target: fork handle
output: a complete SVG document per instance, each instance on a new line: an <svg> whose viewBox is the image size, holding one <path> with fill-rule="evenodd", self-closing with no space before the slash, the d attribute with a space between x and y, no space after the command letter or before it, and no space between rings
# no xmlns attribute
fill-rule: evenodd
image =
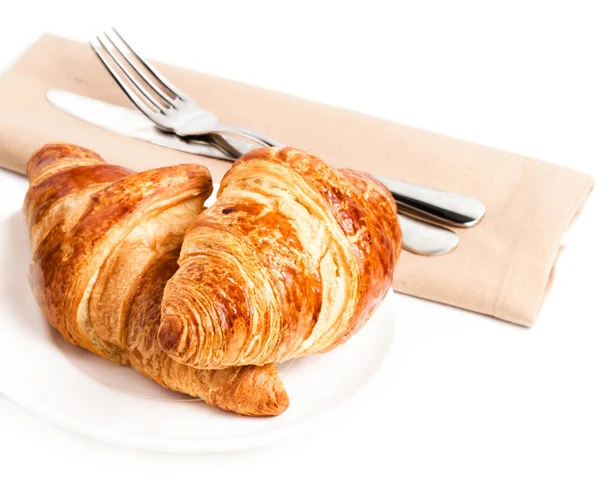
<svg viewBox="0 0 600 478"><path fill-rule="evenodd" d="M457 227L471 227L478 223L485 214L485 205L475 198L457 193L436 189L392 179L376 176L390 191L400 209L419 216L427 220ZM260 147L269 146L284 146L282 144L261 134L245 128L234 127L229 125L220 125L221 127L215 133L228 137L228 141L239 151L238 157L250 150L255 148L252 143Z"/></svg>
<svg viewBox="0 0 600 478"><path fill-rule="evenodd" d="M485 205L480 201L472 197L447 191L426 187L405 182L376 176L390 191L399 207L422 218L457 227L471 227L478 223L485 214Z"/></svg>

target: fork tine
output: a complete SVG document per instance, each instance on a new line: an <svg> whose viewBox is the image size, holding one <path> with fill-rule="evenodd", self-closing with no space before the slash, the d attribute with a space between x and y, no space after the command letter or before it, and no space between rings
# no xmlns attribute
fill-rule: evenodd
<svg viewBox="0 0 600 478"><path fill-rule="evenodd" d="M177 96L173 91L168 90L175 98L175 99L168 95L161 86L156 83L149 75L140 68L136 62L131 59L131 56L139 59L139 57L123 39L121 35L113 28L112 29L119 41L117 42L106 32L103 33L110 39L112 44L120 54L137 74L167 103L177 109ZM120 47L118 43L121 43L124 47Z"/></svg>
<svg viewBox="0 0 600 478"><path fill-rule="evenodd" d="M97 37L98 40L114 61L131 82L139 91L159 112L164 114L166 109L160 102L155 99L151 93L130 73L128 69L117 55L112 50L115 46L111 39L104 33L104 34Z"/></svg>
<svg viewBox="0 0 600 478"><path fill-rule="evenodd" d="M134 90L129 86L121 75L116 70L102 51L103 48L107 51L105 46L101 43L99 38L97 36L96 39L91 41L90 44L94 51L105 67L123 91L128 97L138 108L142 112L151 120L159 124L161 123L161 114L160 114L148 107L148 106Z"/></svg>
<svg viewBox="0 0 600 478"><path fill-rule="evenodd" d="M180 90L176 87L168 80L157 70L153 67L140 56L129 44L113 26L111 28L120 40L129 50L132 54L147 70L151 72L162 85L175 96L179 98L184 101L189 101L192 99L186 95Z"/></svg>

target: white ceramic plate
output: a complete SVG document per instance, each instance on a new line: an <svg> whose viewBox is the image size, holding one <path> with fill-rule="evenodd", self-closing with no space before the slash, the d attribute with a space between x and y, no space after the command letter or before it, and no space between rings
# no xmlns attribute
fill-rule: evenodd
<svg viewBox="0 0 600 478"><path fill-rule="evenodd" d="M346 344L327 354L307 357L285 363L279 368L291 402L289 409L279 417L267 418L240 417L209 406L200 401L165 389L127 367L120 367L67 343L51 328L42 315L29 289L27 271L30 255L27 229L17 204L14 212L0 220L0 391L23 407L54 423L81 434L105 441L131 447L157 450L187 452L232 450L262 445L314 424L319 420L332 415L332 411L351 413L348 407L359 405L353 399L382 365L392 340L393 325L391 310L384 302L377 313L364 329Z"/></svg>

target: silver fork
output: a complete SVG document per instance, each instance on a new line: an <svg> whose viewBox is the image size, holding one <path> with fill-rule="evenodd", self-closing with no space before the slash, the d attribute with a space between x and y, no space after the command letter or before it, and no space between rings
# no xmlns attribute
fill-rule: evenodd
<svg viewBox="0 0 600 478"><path fill-rule="evenodd" d="M250 129L220 124L216 115L200 108L192 99L177 88L133 50L116 30L111 31L97 36L91 43L93 49L117 83L136 106L143 113L161 129L185 137L200 137L229 155L233 161L243 153L257 146L278 146L282 144ZM478 222L485 212L485 206L478 200L457 194L378 177L390 189L399 208L411 215L432 222L468 227ZM458 243L458 237L453 231L399 214L404 230L403 247L419 254L428 255L439 255L453 250ZM235 137L257 143L253 146L246 141L238 141Z"/></svg>
<svg viewBox="0 0 600 478"><path fill-rule="evenodd" d="M129 45L114 28L98 36L91 43L94 50L112 76L134 104L162 130L172 132L182 137L199 137L209 142L235 160L243 153L257 146L283 146L279 142L260 133L249 129L220 123L216 115L199 107L192 98L182 92L146 61ZM478 223L485 213L485 205L480 201L471 197L381 177L377 178L388 187L394 197L399 208L431 222L446 224L458 227L470 227Z"/></svg>
<svg viewBox="0 0 600 478"><path fill-rule="evenodd" d="M278 142L258 132L235 126L221 124L215 114L199 107L193 99L180 90L132 49L116 29L112 28L112 32L105 32L92 40L91 45L108 70L128 97L138 108L143 113L161 129L185 137L220 133L238 136L257 143L261 146L279 146ZM103 52L107 53L119 70L108 60ZM150 89L143 86L142 82L148 85ZM127 81L122 77L123 73Z"/></svg>

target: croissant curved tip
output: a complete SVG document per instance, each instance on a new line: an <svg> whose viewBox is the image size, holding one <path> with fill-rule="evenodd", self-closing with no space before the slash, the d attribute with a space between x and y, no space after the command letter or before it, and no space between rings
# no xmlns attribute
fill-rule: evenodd
<svg viewBox="0 0 600 478"><path fill-rule="evenodd" d="M289 397L279 377L277 376L263 393L262 407L260 407L259 414L263 416L277 416L284 412L289 406Z"/></svg>
<svg viewBox="0 0 600 478"><path fill-rule="evenodd" d="M289 398L275 364L270 364L262 366L240 366L232 376L231 369L216 370L212 380L214 394L208 397L208 402L219 407L241 415L252 416L277 416L284 412L289 406Z"/></svg>
<svg viewBox="0 0 600 478"><path fill-rule="evenodd" d="M289 398L279 374L276 364L270 364L264 366L246 367L244 371L246 382L250 386L254 396L252 402L257 404L256 409L248 414L252 415L269 416L275 416L284 412L289 406Z"/></svg>
<svg viewBox="0 0 600 478"><path fill-rule="evenodd" d="M289 398L286 391L282 388L279 390L270 390L263 399L259 401L260 405L256 408L250 408L246 405L242 403L240 407L236 406L224 407L229 409L229 410L242 415L260 417L277 416L286 411L289 406Z"/></svg>
<svg viewBox="0 0 600 478"><path fill-rule="evenodd" d="M157 338L160 348L167 352L177 350L183 339L184 333L184 323L178 316L174 315L163 316L158 332Z"/></svg>

